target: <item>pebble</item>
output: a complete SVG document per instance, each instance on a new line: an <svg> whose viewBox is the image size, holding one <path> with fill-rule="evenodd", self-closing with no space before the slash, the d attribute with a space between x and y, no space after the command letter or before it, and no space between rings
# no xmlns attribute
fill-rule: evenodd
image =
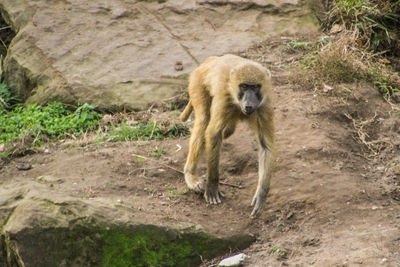
<svg viewBox="0 0 400 267"><path fill-rule="evenodd" d="M16 166L17 169L20 170L24 171L29 170L33 167L32 166L30 163L17 163Z"/></svg>
<svg viewBox="0 0 400 267"><path fill-rule="evenodd" d="M247 257L247 255L243 253L241 253L234 256L223 259L218 265L218 267L231 267L240 266L242 263Z"/></svg>

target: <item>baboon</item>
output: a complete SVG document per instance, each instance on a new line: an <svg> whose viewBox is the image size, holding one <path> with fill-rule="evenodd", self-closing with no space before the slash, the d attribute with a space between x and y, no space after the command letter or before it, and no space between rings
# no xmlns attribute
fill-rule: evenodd
<svg viewBox="0 0 400 267"><path fill-rule="evenodd" d="M269 188L273 162L274 140L273 108L271 96L270 72L258 63L233 55L225 55L220 57L213 56L208 58L196 69L190 75L188 88L189 94L189 102L180 116L181 121L186 121L193 110L195 118L190 140L189 152L184 169L185 180L189 189L203 193L206 201L211 204L220 204L223 194L219 189L219 172L218 168L220 155L220 149L223 138L227 138L234 133L237 121L246 121L252 130L256 133L259 143L259 177L257 189L250 205L254 207L251 214L253 216L259 213L263 208ZM197 170L199 161L204 149L206 153L207 171L206 184L198 177Z"/></svg>

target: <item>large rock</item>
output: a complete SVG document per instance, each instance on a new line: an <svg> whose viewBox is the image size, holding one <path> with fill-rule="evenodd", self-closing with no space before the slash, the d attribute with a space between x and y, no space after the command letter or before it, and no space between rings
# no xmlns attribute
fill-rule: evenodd
<svg viewBox="0 0 400 267"><path fill-rule="evenodd" d="M14 190L8 187L0 189L0 266L154 266L198 266L203 259L208 259L234 250L247 248L254 240L253 236L243 234L224 238L219 238L209 234L194 225L179 223L169 223L168 226L160 224L152 224L147 220L130 209L107 205L99 201L90 201L70 197L54 192L45 185L29 183L22 185L13 184Z"/></svg>
<svg viewBox="0 0 400 267"><path fill-rule="evenodd" d="M150 102L171 97L181 88L185 86L187 74L208 56L240 51L269 36L313 31L317 28L308 10L293 8L300 3L296 0L221 0L217 1L203 0L180 1L176 0L165 1L103 0L84 1L78 0L59 1L39 0L35 1L15 0L0 0L0 9L3 16L12 26L17 34L10 47L4 63L3 73L5 80L18 95L29 103L36 102L43 103L58 100L68 103L89 102L103 109L111 110L124 109L133 110L145 108ZM176 62L182 62L183 70L175 69Z"/></svg>

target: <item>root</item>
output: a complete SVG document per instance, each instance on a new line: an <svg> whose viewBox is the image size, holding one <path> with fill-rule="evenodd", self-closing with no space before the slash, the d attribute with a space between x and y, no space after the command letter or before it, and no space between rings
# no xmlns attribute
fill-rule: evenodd
<svg viewBox="0 0 400 267"><path fill-rule="evenodd" d="M376 121L377 115L376 111L373 117L364 121L358 121L352 117L348 112L344 113L344 114L348 119L352 121L356 136L355 140L360 144L366 146L370 152L371 152L373 157L377 156L384 148L388 146L392 147L392 143L387 140L382 139L367 141L367 137L368 139L370 137L364 128L364 127L372 124Z"/></svg>

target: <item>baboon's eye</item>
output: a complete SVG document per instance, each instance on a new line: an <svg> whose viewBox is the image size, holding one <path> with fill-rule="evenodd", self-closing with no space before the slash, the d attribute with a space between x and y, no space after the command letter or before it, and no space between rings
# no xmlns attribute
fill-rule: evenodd
<svg viewBox="0 0 400 267"><path fill-rule="evenodd" d="M257 99L260 101L261 101L262 97L262 95L260 91L257 91L256 94Z"/></svg>
<svg viewBox="0 0 400 267"><path fill-rule="evenodd" d="M245 83L241 83L240 85L239 83L239 88L241 91L245 91L251 89L252 89L252 85Z"/></svg>

